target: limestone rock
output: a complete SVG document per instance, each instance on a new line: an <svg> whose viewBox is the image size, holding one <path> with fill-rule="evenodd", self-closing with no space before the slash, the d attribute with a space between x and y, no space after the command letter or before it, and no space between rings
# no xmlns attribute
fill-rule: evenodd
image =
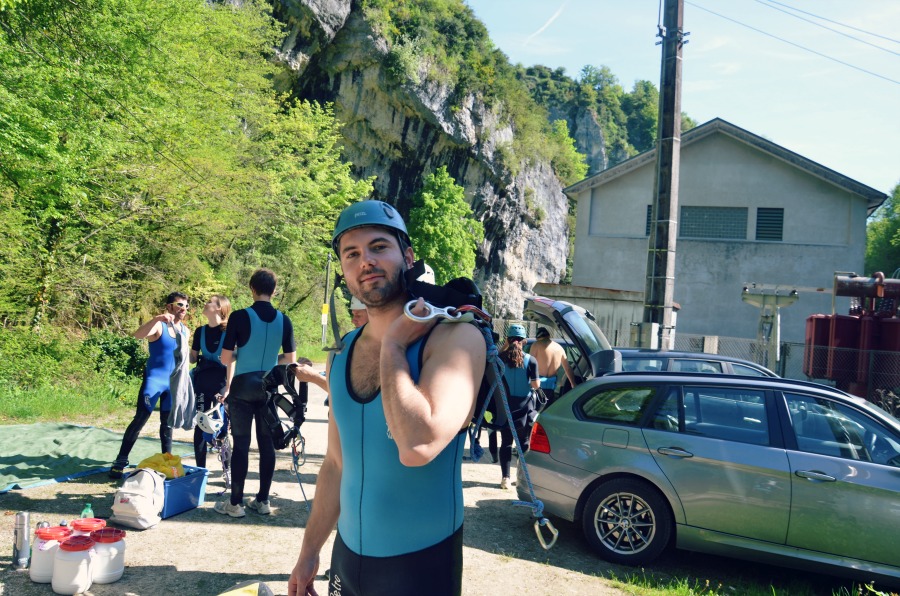
<svg viewBox="0 0 900 596"><path fill-rule="evenodd" d="M349 1L280 0L275 14L285 22L291 33L278 55L296 74L291 83L292 91L301 98L334 103L336 116L343 124L345 154L359 178L375 176L375 197L396 205L403 215L408 215L412 195L421 188L424 177L442 165L465 191L467 199L485 228L485 240L479 248L475 275L493 315L505 318L521 316L524 298L538 282L557 283L563 275L568 248L567 199L549 163L522 163L515 174L501 164L498 151L513 139L513 130L502 122L495 108L489 108L475 96L454 97L452 88L427 78L427 65L421 63L415 76L398 74L388 59L388 45ZM590 130L590 118L576 123L585 131Z"/></svg>

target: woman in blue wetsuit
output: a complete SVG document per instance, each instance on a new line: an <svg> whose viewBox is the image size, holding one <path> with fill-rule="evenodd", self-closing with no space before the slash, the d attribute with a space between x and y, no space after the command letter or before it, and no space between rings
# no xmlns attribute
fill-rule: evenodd
<svg viewBox="0 0 900 596"><path fill-rule="evenodd" d="M510 463L512 458L513 430L517 434L522 450L518 457L524 457L524 451L528 448L531 430L537 411L537 405L531 390L539 388L539 379L537 362L522 350L527 335L524 326L516 324L510 326L507 332L507 341L499 356L506 366L503 377L506 386L512 418L501 430L501 442L499 457L502 475L500 487L504 490L510 486Z"/></svg>
<svg viewBox="0 0 900 596"><path fill-rule="evenodd" d="M205 412L217 404L216 396L221 393L226 384L226 367L221 363L220 358L227 321L231 311L230 300L224 296L216 294L207 301L202 312L208 323L196 329L193 336L190 358L190 363L197 363L192 375L194 389L197 399L198 410ZM207 443L199 426L194 428L194 447L196 466L206 468Z"/></svg>

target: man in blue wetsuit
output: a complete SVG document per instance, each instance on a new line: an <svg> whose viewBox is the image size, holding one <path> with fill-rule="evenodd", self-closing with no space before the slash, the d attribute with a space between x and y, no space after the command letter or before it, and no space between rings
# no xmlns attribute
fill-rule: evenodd
<svg viewBox="0 0 900 596"><path fill-rule="evenodd" d="M227 404L234 444L231 461L231 492L229 501L219 501L213 506L216 512L234 517L244 517L244 505L262 515L270 514L269 495L275 467L275 450L270 430L265 420L267 397L262 380L263 375L278 364L294 363L296 350L292 324L287 315L275 309L270 302L277 286L276 276L271 270L262 268L252 274L249 285L254 302L250 307L236 311L230 316L223 343L220 362L227 367L226 386L219 400ZM245 479L248 473L252 423L256 422L256 437L259 456L259 491L254 498L245 501L243 496Z"/></svg>
<svg viewBox="0 0 900 596"><path fill-rule="evenodd" d="M485 364L485 342L480 332L474 325L418 323L402 314L408 298L403 274L415 261L404 221L390 205L377 201L362 201L342 211L332 238L349 290L367 307L370 322L344 336L344 346L328 368L331 397L327 450L317 479L315 504L305 530L301 550L288 584L288 595L316 594L313 582L319 567L319 552L337 524L337 533L332 551L329 593L343 596L389 594L393 596L461 594L463 505L461 467L467 425L472 415ZM412 313L424 316L428 311L420 299Z"/></svg>
<svg viewBox="0 0 900 596"><path fill-rule="evenodd" d="M160 425L159 429L162 453L172 453L172 427L169 420L172 407L172 395L170 389L170 378L176 368L175 352L180 337L182 342L188 342L189 331L183 322L189 307L188 297L180 292L173 292L167 296L164 312L154 317L136 330L133 335L137 339L147 339L149 352L134 418L126 429L118 455L109 472L109 477L115 479L121 478L128 463L128 456L158 401L160 406Z"/></svg>

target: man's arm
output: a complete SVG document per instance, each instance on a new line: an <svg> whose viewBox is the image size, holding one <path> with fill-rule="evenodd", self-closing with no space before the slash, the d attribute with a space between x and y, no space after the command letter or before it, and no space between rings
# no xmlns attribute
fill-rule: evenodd
<svg viewBox="0 0 900 596"><path fill-rule="evenodd" d="M315 504L312 510L304 531L300 553L288 583L288 596L296 596L317 595L313 585L319 566L319 555L322 547L335 527L340 513L340 488L342 469L342 456L339 433L333 416L329 416L328 425L328 443L325 456L317 478L315 493Z"/></svg>
<svg viewBox="0 0 900 596"><path fill-rule="evenodd" d="M163 325L174 322L174 315L168 313L164 313L154 317L150 320L142 325L133 333L133 337L140 340L146 338L151 342L157 340L161 335Z"/></svg>
<svg viewBox="0 0 900 596"><path fill-rule="evenodd" d="M382 400L388 427L399 450L401 463L408 466L422 466L432 461L467 424L471 418L485 365L485 343L480 331L472 325L463 323L439 325L426 343L422 369L418 385L413 382L406 356L406 348L425 333L431 325L414 322L402 315L393 323L382 341L380 371Z"/></svg>
<svg viewBox="0 0 900 596"><path fill-rule="evenodd" d="M296 378L300 381L314 384L327 393L329 393L327 379L321 375L311 366L312 362L305 358L301 358L296 366L292 369Z"/></svg>

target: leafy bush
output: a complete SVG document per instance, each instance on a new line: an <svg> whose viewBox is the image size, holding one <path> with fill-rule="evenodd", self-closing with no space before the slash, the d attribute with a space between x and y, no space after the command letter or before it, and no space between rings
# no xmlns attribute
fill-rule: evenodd
<svg viewBox="0 0 900 596"><path fill-rule="evenodd" d="M93 360L96 372L112 374L114 376L120 375L137 377L142 376L148 355L142 348L141 342L129 336L122 336L106 331L94 332L82 343L82 350Z"/></svg>

